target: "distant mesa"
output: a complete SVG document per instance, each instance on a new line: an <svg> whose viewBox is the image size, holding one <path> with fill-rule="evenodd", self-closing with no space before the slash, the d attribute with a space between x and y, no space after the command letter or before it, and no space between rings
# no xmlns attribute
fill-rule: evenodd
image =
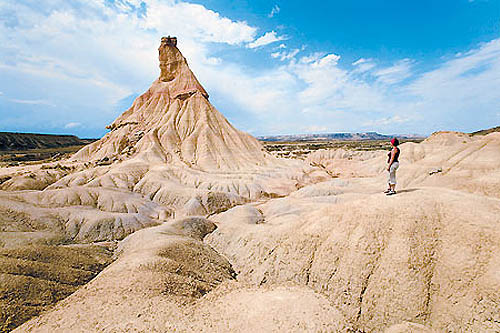
<svg viewBox="0 0 500 333"><path fill-rule="evenodd" d="M83 146L95 140L92 139L81 139L73 135L56 135L46 134L24 133L4 132L0 132L0 151L21 151L54 148L59 148L73 146Z"/></svg>
<svg viewBox="0 0 500 333"><path fill-rule="evenodd" d="M313 140L322 141L332 140L349 141L388 140L394 136L396 136L401 139L423 139L423 137L416 135L388 135L380 134L376 132L359 132L355 133L331 133L309 134L284 135L268 136L262 136L258 137L259 140L264 141L309 141Z"/></svg>

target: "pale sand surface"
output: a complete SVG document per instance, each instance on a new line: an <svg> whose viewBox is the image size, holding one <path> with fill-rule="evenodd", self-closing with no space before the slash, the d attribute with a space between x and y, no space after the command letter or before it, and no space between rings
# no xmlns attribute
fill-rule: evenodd
<svg viewBox="0 0 500 333"><path fill-rule="evenodd" d="M91 281L49 311L17 328L18 332L257 332L461 332L499 332L500 324L500 133L472 137L463 133L439 132L420 143L401 144L401 163L397 196L385 197L387 152L319 151L310 155L306 161L278 159L265 152L257 140L233 127L208 101L208 96L175 46L161 45L159 60L172 62L171 73L165 73L110 126L111 132L65 161L38 166L10 169L12 178L0 185L0 221L4 227L0 237L5 247L56 234L70 244L119 239L116 260Z"/></svg>

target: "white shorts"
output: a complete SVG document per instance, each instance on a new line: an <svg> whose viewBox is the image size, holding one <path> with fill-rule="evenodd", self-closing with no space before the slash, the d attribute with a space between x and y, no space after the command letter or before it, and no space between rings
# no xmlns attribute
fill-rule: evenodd
<svg viewBox="0 0 500 333"><path fill-rule="evenodd" d="M396 170L397 170L399 166L399 162L394 162L390 167L388 183L392 185L396 185Z"/></svg>

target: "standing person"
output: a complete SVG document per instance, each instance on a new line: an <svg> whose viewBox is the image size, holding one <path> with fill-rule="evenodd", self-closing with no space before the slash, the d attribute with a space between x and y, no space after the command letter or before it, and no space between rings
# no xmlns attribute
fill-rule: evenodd
<svg viewBox="0 0 500 333"><path fill-rule="evenodd" d="M384 192L387 195L392 195L396 194L395 188L396 184L396 171L399 166L399 158L400 152L399 145L399 141L397 138L393 138L390 142L393 149L388 153L388 165L387 170L389 173L388 185L389 185L388 189Z"/></svg>

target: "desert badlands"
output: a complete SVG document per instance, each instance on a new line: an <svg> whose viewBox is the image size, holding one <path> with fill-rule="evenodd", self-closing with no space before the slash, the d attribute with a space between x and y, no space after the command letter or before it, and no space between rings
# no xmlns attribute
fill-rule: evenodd
<svg viewBox="0 0 500 333"><path fill-rule="evenodd" d="M50 294L71 286L61 301L42 307L43 311L14 330L20 332L453 332L500 332L500 132L476 136L454 132L437 132L421 143L403 143L397 195L388 197L382 193L386 185L386 151L319 150L303 160L279 159L267 153L255 138L234 128L210 103L208 93L201 86L178 49L176 38L163 38L159 50L160 78L109 126L110 132L64 161L0 168L0 272L3 331L15 328L15 311L26 312L38 303L31 299L36 292ZM85 260L88 270L77 268L67 261L68 271L55 269L69 259L72 250L75 262Z"/></svg>

